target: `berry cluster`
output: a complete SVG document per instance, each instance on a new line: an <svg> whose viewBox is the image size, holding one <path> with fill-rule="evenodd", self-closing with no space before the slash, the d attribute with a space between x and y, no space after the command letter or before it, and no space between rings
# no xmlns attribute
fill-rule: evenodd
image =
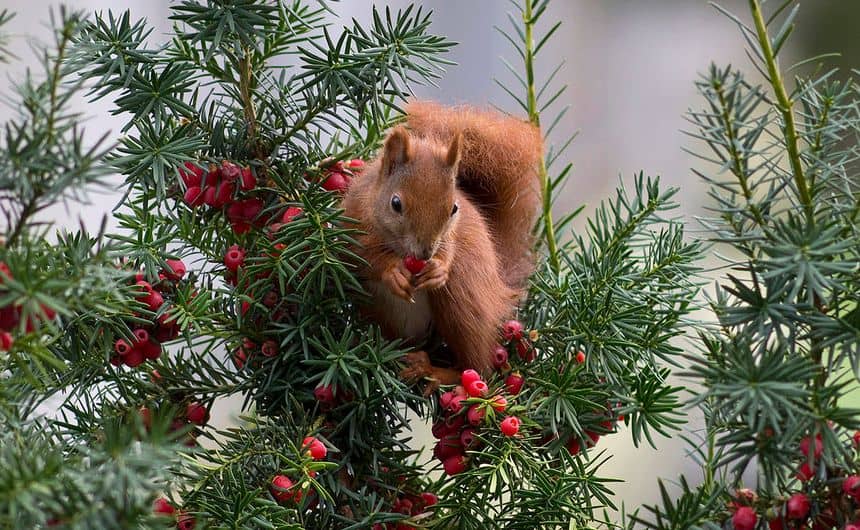
<svg viewBox="0 0 860 530"><path fill-rule="evenodd" d="M301 488L300 483L295 481L286 475L278 474L273 477L270 484L269 489L272 496L277 502L282 503L300 505L307 494L309 503L315 505L318 499L317 494L313 490L305 491ZM325 460L328 450L324 443L317 438L313 437L305 437L302 442L301 448L303 455L313 461ZM317 474L314 470L305 469L305 473L310 478L315 478Z"/></svg>
<svg viewBox="0 0 860 530"><path fill-rule="evenodd" d="M248 232L263 208L262 200L254 198L239 200L236 195L238 190L248 192L256 187L257 182L250 167L241 167L225 159L220 165L210 164L207 171L191 162L186 162L184 167L179 170L180 177L185 185L184 201L192 208L205 205L215 209L224 209L234 231L238 234Z"/></svg>
<svg viewBox="0 0 860 530"><path fill-rule="evenodd" d="M803 459L796 477L801 482L801 491L795 491L786 498L763 500L754 492L748 489L737 490L730 504L732 528L736 530L755 530L759 522L760 514L765 516L769 530L830 530L837 527L846 530L860 530L860 475L847 470L820 464L824 446L821 433L814 437L808 436L801 439L797 455ZM851 443L855 452L860 445L860 430L854 434Z"/></svg>
<svg viewBox="0 0 860 530"><path fill-rule="evenodd" d="M461 372L461 384L439 396L439 406L443 416L433 425L432 432L437 441L432 454L440 461L447 475L459 474L468 468L469 460L465 453L469 450L477 448L480 443L478 436L480 428L495 423L495 416L504 413L508 407L508 399L500 393L492 394L488 385L474 369ZM499 430L504 436L511 437L518 434L520 427L520 419L514 416L507 416L499 422Z"/></svg>
<svg viewBox="0 0 860 530"><path fill-rule="evenodd" d="M133 368L138 366L146 360L153 360L160 357L162 350L162 343L176 339L180 332L178 322L169 315L169 305L165 306L166 300L176 291L178 284L186 274L187 270L182 260L166 260L168 268L159 272L157 281L154 285L145 280L143 272L135 275L135 285L140 292L135 298L156 316L146 324L141 325L139 321L129 322L133 338L129 341L123 338L118 339L114 344L114 354L109 361L115 366L125 365Z"/></svg>
<svg viewBox="0 0 860 530"><path fill-rule="evenodd" d="M177 530L192 530L195 528L196 524L194 517L181 510L177 510L166 498L161 497L155 500L153 506L153 512L158 515L175 518Z"/></svg>
<svg viewBox="0 0 860 530"><path fill-rule="evenodd" d="M0 351L7 351L11 349L14 343L13 331L18 328L21 322L22 311L20 306L11 304L0 308ZM29 315L25 322L25 333L32 333L37 329L41 319L44 319L49 321L54 319L56 314L51 308L43 304L40 304L41 316ZM0 295L4 293L3 285L14 278L8 266L5 262L0 262Z"/></svg>
<svg viewBox="0 0 860 530"><path fill-rule="evenodd" d="M353 160L339 161L329 165L324 164L319 173L315 175L310 173L306 176L310 180L317 180L323 189L335 192L342 192L346 190L354 176L364 170L365 166L365 162L360 159L351 159Z"/></svg>
<svg viewBox="0 0 860 530"><path fill-rule="evenodd" d="M391 512L398 513L413 517L427 513L430 508L437 504L438 500L437 496L431 492L423 492L419 494L409 494L405 493L398 496L391 506ZM395 523L376 523L372 526L372 530L415 530L419 528L403 521Z"/></svg>

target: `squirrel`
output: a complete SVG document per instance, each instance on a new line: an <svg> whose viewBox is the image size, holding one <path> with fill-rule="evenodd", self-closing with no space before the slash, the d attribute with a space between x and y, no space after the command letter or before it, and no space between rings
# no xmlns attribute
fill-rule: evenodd
<svg viewBox="0 0 860 530"><path fill-rule="evenodd" d="M535 266L533 229L540 206L538 166L544 148L538 127L502 114L465 106L447 107L431 102L418 101L407 104L405 125L395 126L387 135L381 152L347 188L341 205L358 230L356 254L366 262L357 274L371 298L362 311L379 325L386 337L405 339L408 344L419 344L435 332L453 353L454 369L472 368L484 374L491 369L494 347L499 341L501 324L511 317L525 292L527 280ZM432 365L425 350L409 353L401 377L412 382L426 377L434 387L459 381L459 371ZM407 256L427 263L414 275L403 261Z"/></svg>

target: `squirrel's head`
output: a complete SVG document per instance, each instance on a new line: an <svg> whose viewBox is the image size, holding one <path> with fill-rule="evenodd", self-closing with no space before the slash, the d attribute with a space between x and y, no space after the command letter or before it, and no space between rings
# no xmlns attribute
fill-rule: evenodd
<svg viewBox="0 0 860 530"><path fill-rule="evenodd" d="M440 248L447 235L453 228L458 216L456 182L463 140L461 134L456 135L448 146L426 139L411 136L405 127L399 126L392 130L385 142L380 168L377 202L374 209L377 217L375 225L397 253L403 256L411 255L424 260L430 259Z"/></svg>

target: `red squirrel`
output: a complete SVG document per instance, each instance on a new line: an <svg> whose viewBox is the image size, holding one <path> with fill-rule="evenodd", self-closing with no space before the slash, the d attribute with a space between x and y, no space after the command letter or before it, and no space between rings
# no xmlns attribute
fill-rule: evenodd
<svg viewBox="0 0 860 530"><path fill-rule="evenodd" d="M406 123L390 130L380 155L351 183L342 202L347 217L357 221L359 247L353 250L368 263L358 274L371 299L363 311L381 326L384 334L416 345L435 332L453 352L456 370L433 366L424 350L409 354L401 377L408 380L429 379L431 385L452 384L459 379L459 371L469 368L485 373L492 368L493 347L499 342L501 324L513 315L534 266L532 231L540 205L538 165L544 151L540 131L530 123L496 113L467 107L446 107L430 102L412 102L406 108ZM427 261L420 273L412 274L403 262L407 256Z"/></svg>

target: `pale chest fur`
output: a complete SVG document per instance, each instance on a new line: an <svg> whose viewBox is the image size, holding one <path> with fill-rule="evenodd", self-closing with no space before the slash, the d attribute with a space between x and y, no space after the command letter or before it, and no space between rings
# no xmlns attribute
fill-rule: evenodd
<svg viewBox="0 0 860 530"><path fill-rule="evenodd" d="M381 321L381 324L399 337L416 342L420 341L426 338L432 328L432 313L427 292L420 291L414 293L415 303L411 303L400 298L391 293L386 286L379 282L371 282L367 287L373 298L374 312Z"/></svg>

